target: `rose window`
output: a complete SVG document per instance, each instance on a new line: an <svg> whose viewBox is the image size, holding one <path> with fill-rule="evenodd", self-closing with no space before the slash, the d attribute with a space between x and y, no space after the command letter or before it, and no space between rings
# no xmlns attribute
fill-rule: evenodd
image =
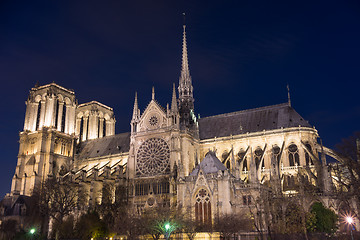
<svg viewBox="0 0 360 240"><path fill-rule="evenodd" d="M158 120L156 116L152 116L149 120L150 125L153 126L157 125L158 121Z"/></svg>
<svg viewBox="0 0 360 240"><path fill-rule="evenodd" d="M166 173L170 171L170 166L169 162L170 156L170 150L167 143L163 139L157 138L152 138L145 141L140 147L137 153L137 175L153 176L154 175Z"/></svg>

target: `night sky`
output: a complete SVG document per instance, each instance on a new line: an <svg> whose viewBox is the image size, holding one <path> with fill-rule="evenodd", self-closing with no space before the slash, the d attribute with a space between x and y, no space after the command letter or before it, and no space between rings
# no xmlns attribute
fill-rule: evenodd
<svg viewBox="0 0 360 240"><path fill-rule="evenodd" d="M0 198L9 192L17 160L18 146L18 134L23 128L26 101L30 89L38 81L40 85L54 82L66 88L74 89L79 103L96 100L113 108L116 116L116 133L129 131L135 91L138 91L139 107L144 110L151 98L151 87L155 86L156 98L164 107L171 101L172 86L174 82L178 85L181 63L182 26L183 22L182 12L186 12L186 17L189 63L194 87L195 109L202 117L287 102L286 84L290 86L292 106L318 130L325 146L331 147L360 128L360 106L358 94L360 85L360 3L356 1L241 1L131 1L2 1L0 3L0 72L1 90L0 147L1 151L0 164Z"/></svg>

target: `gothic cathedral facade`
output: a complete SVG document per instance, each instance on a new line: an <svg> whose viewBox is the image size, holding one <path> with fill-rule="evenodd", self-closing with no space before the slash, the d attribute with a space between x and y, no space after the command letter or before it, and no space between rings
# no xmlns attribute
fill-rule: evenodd
<svg viewBox="0 0 360 240"><path fill-rule="evenodd" d="M309 175L317 175L322 170L322 181L309 180L321 186L324 192L329 191L331 187L330 177L327 170L325 154L330 154L331 150L318 143L319 133L291 107L290 101L286 103L201 118L197 118L195 112L192 81L188 63L185 25L183 31L182 64L178 87L173 86L171 106L162 107L156 100L153 88L152 98L144 111L140 111L136 94L132 115L130 132L115 134L115 119L113 109L96 101L78 104L73 91L53 83L32 88L27 101L24 129L20 134L18 161L12 183L10 195L14 197L24 195L29 196L36 185L40 184L50 176L68 178L83 185L88 194L88 205L101 204L104 184L116 185L120 180L124 180L129 188L129 197L136 211L160 205L167 206L176 205L191 213L193 218L202 222L212 221L216 216L234 212L241 212L251 204L252 197L260 187L278 183L282 192L295 195L298 190L296 182L298 170L307 168Z"/></svg>

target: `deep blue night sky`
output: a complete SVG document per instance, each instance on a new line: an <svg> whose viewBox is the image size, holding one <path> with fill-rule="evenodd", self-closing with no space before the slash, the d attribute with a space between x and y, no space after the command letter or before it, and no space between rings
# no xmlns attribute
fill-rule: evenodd
<svg viewBox="0 0 360 240"><path fill-rule="evenodd" d="M205 1L64 1L4 1L0 2L0 69L1 93L0 144L1 148L0 197L10 191L11 181L16 166L18 149L18 133L23 129L25 105L29 90L38 81L40 85L55 82L63 87L74 89L79 103L96 100L114 108L116 116L116 133L129 131L134 97L134 92L138 90L139 104L143 111L151 97L151 86L155 87L156 99L164 106L171 101L172 83L178 83L181 63L182 12L186 12L189 64L194 86L195 110L202 116L206 116L287 102L286 83L290 85L292 106L308 121L317 128L326 146L331 147L359 129L360 115L359 91L360 69L360 3L356 1Z"/></svg>

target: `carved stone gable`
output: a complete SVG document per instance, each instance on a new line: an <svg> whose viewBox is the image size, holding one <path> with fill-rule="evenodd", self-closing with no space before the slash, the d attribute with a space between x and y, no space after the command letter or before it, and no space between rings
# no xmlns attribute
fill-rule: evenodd
<svg viewBox="0 0 360 240"><path fill-rule="evenodd" d="M165 127L167 123L166 118L166 114L163 108L154 100L152 100L147 107L141 117L140 124L140 131L152 130L160 128Z"/></svg>

